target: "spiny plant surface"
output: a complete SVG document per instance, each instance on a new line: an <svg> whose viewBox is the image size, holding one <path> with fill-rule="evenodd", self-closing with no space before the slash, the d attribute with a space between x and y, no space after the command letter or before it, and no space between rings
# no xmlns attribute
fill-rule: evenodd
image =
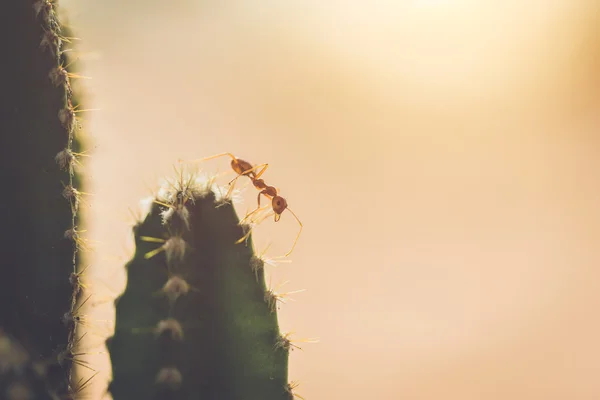
<svg viewBox="0 0 600 400"><path fill-rule="evenodd" d="M76 121L73 96L65 51L69 41L67 32L58 19L56 4L49 0L5 0L0 7L1 26L8 31L3 36L2 61L0 65L0 108L1 139L0 177L3 187L0 203L3 214L2 234L0 248L3 259L0 269L0 399L60 399L72 397L78 393L77 385L70 385L71 368L76 359L78 341L77 302L81 289L77 266L79 246L82 242L77 228L80 193L77 189L78 179L74 169L77 159Z"/></svg>
<svg viewBox="0 0 600 400"><path fill-rule="evenodd" d="M113 367L113 380L109 387L115 400L159 399L254 400L287 400L293 398L292 388L287 382L290 341L279 331L274 294L266 288L263 261L254 254L250 238L247 245L234 243L245 234L231 203L221 199L209 180L202 180L193 174L185 178L182 172L175 182L163 187L146 217L134 229L136 248L134 257L127 265L127 285L125 291L116 301L116 326L114 336L107 341Z"/></svg>

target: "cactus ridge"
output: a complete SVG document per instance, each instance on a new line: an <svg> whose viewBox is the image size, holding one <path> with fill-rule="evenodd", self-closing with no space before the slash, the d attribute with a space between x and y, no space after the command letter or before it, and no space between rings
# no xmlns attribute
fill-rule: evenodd
<svg viewBox="0 0 600 400"><path fill-rule="evenodd" d="M10 40L5 50L0 74L5 84L0 95L2 106L2 153L0 172L3 184L11 189L10 196L1 196L0 209L7 210L1 251L4 257L0 282L0 291L9 301L0 302L0 398L15 399L55 399L75 398L84 388L85 380L71 385L72 366L79 363L80 324L75 316L83 287L78 269L78 254L84 241L77 229L81 196L79 176L74 167L80 163L80 141L75 136L78 123L75 117L76 100L69 80L75 76L67 60L66 47L71 41L67 36L68 29L59 21L56 2L49 0L7 0L2 7L3 27L8 28Z"/></svg>
<svg viewBox="0 0 600 400"><path fill-rule="evenodd" d="M127 285L125 291L116 301L116 324L114 336L107 341L113 369L113 379L109 388L115 400L130 399L286 400L292 398L291 388L287 381L289 345L280 345L286 338L279 330L276 311L265 283L263 261L253 253L251 238L247 244L235 244L248 228L240 225L232 203L221 197L212 180L193 173L184 176L183 169L175 181L162 187L145 219L134 227L136 250L132 260L127 265Z"/></svg>

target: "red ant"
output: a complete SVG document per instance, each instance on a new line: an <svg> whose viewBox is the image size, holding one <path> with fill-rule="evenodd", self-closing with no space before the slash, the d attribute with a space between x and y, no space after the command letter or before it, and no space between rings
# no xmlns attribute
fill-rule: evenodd
<svg viewBox="0 0 600 400"><path fill-rule="evenodd" d="M262 164L254 166L249 162L236 158L232 153L221 153L216 155L204 158L197 161L204 161L224 156L228 156L232 159L230 165L237 175L233 180L229 182L230 188L228 191L227 197L232 193L234 183L240 176L247 176L255 187L260 191L257 199L258 207L244 218L242 222L251 215L261 210L260 203L262 194L271 201L275 222L279 221L283 212L287 209L292 214L299 224L300 228L293 245L289 252L285 254L286 257L290 255L295 247L302 231L303 225L295 213L288 207L286 199L279 195L277 188L268 185L260 177L268 167L268 164ZM249 232L237 242L240 243L249 236ZM270 216L269 214L260 220L262 221ZM259 168L261 170L256 172Z"/></svg>

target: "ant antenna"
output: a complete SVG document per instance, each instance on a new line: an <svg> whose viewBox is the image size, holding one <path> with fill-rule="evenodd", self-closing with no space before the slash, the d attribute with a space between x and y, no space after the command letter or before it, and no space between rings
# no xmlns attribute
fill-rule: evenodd
<svg viewBox="0 0 600 400"><path fill-rule="evenodd" d="M295 240L294 241L292 248L285 254L285 257L289 256L293 251L297 243L302 231L303 227L303 225L300 220L297 216L291 209L287 208L298 222L300 226L300 230L299 230ZM275 214L280 216L282 214ZM276 222L278 220L277 218Z"/></svg>

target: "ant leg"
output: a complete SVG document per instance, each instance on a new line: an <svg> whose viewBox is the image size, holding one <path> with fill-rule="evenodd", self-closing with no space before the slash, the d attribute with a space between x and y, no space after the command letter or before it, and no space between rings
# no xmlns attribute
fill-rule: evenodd
<svg viewBox="0 0 600 400"><path fill-rule="evenodd" d="M253 177L249 175L249 178L253 178L256 179L267 169L268 165L268 164L264 163L266 164L261 164L248 169L244 171L229 182L228 185L230 185L234 182L240 177L243 176L247 176L252 172L253 172L257 169L262 167L262 168L259 174Z"/></svg>
<svg viewBox="0 0 600 400"><path fill-rule="evenodd" d="M243 173L238 175L234 178L228 183L229 187L226 197L227 198L229 198L233 191L234 185L237 180L238 179L242 176L247 176L252 172L260 168L262 168L260 172L261 175L264 172L268 166L268 164L260 164L244 171L243 172ZM250 180L254 178L249 176ZM253 179L255 179L260 175L258 175Z"/></svg>
<svg viewBox="0 0 600 400"><path fill-rule="evenodd" d="M247 214L240 222L240 224L244 224L251 216L258 212L263 211L269 208L271 206L265 206L261 208L258 208Z"/></svg>
<svg viewBox="0 0 600 400"><path fill-rule="evenodd" d="M213 159L224 156L228 156L232 158L235 162L237 159L233 154L229 153L220 153L215 155L199 159L191 160L187 161L182 159L177 160L181 163L185 162L196 163Z"/></svg>
<svg viewBox="0 0 600 400"><path fill-rule="evenodd" d="M246 234L241 238L237 241L234 243L237 244L241 243L248 239L252 231L252 228L250 228ZM263 221L267 218L274 214L274 212L272 212L259 219L258 221L254 222L254 225L257 225Z"/></svg>
<svg viewBox="0 0 600 400"><path fill-rule="evenodd" d="M242 176L243 175L237 175L236 177L231 180L228 184L229 187L227 192L225 196L225 199L229 199L231 196L233 192L235 185L236 180Z"/></svg>
<svg viewBox="0 0 600 400"><path fill-rule="evenodd" d="M303 228L303 226L301 222L294 212L291 209L287 208L292 214L300 225L300 229L296 237L292 247L289 251L289 252L285 254L285 257L289 256L291 254L295 247L297 243Z"/></svg>
<svg viewBox="0 0 600 400"><path fill-rule="evenodd" d="M230 184L242 176L247 176L252 172L262 167L262 169L258 172L260 173L255 173L255 176L251 176L248 178L251 178L258 179L265 171L268 167L269 163L263 163L265 164L260 164L246 170L245 170L235 178L230 181L229 184Z"/></svg>
<svg viewBox="0 0 600 400"><path fill-rule="evenodd" d="M203 158L190 160L187 160L179 158L178 161L179 164L188 163L192 164L196 164L219 157L228 156L231 158L233 163L237 163L238 159L231 153L221 153L215 155Z"/></svg>
<svg viewBox="0 0 600 400"><path fill-rule="evenodd" d="M257 200L257 209L261 207L260 206L261 195L265 195L266 196L265 190L262 190L262 191L258 193Z"/></svg>
<svg viewBox="0 0 600 400"><path fill-rule="evenodd" d="M259 192L257 200L258 204L257 208L245 216L241 222L243 223L244 221L252 215L261 210L260 203L261 195L263 195L269 199L268 194L266 190L261 190L263 191Z"/></svg>
<svg viewBox="0 0 600 400"><path fill-rule="evenodd" d="M265 172L269 165L270 164L264 163L266 164L262 164L255 167L253 168L257 168L261 166L263 167L260 171L256 172L255 177L253 178L257 179L260 178L261 175Z"/></svg>
<svg viewBox="0 0 600 400"><path fill-rule="evenodd" d="M244 217L244 220L255 213L258 212L263 209L270 207L270 205L262 208L261 207L260 205L261 195L263 195L268 199L270 200L272 198L268 192L269 191L265 189L260 192L259 193L257 197L257 208Z"/></svg>

